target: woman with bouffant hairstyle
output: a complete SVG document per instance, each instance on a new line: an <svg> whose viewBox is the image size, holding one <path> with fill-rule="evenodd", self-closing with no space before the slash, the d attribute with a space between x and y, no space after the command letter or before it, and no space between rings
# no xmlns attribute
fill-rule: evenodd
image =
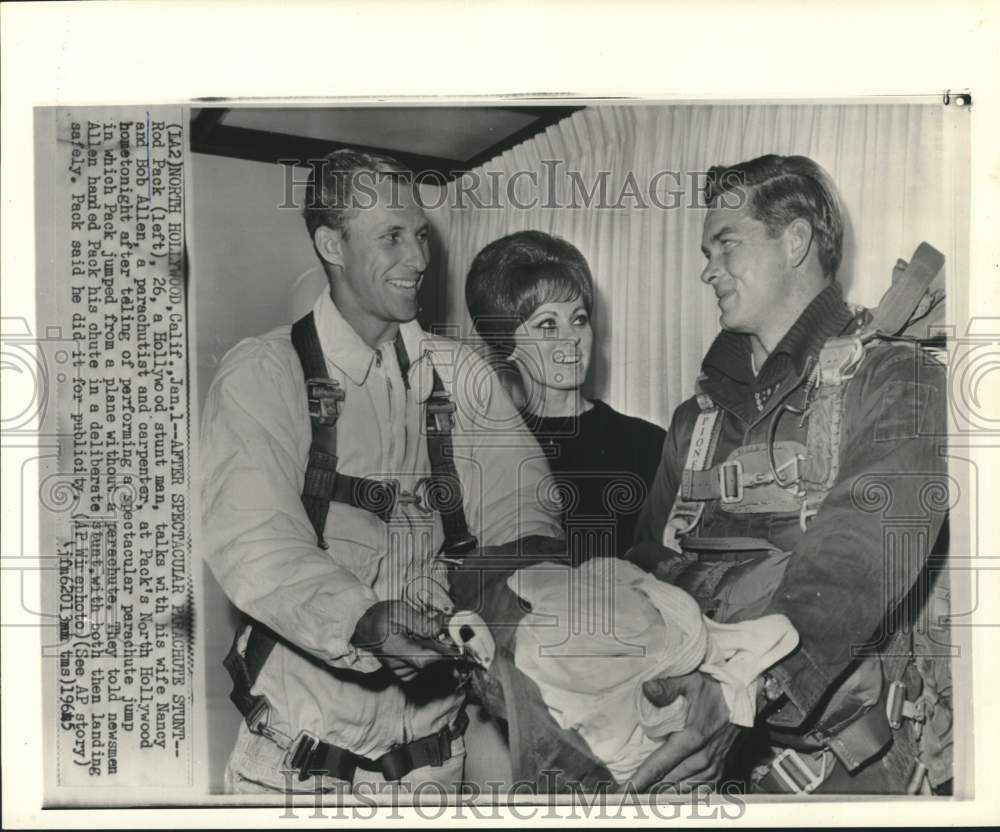
<svg viewBox="0 0 1000 832"><path fill-rule="evenodd" d="M585 517L604 532L576 556L579 561L597 555L620 555L630 546L635 520L658 464L665 433L659 426L618 412L602 401L586 399L582 390L590 364L593 344L591 320L595 295L590 268L580 251L569 242L540 231L521 231L491 242L475 256L466 281L466 301L477 332L489 348L495 362L523 416L547 456L555 478L550 494L557 494L566 527Z"/></svg>

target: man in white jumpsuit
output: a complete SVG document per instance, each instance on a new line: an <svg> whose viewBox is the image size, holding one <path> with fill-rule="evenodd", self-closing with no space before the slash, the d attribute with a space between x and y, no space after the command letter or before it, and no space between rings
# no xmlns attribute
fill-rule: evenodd
<svg viewBox="0 0 1000 832"><path fill-rule="evenodd" d="M227 789L239 792L359 788L359 784L439 782L445 789L456 789L464 769L464 690L455 685L454 665L417 636L434 634L440 623L431 612L446 606L447 571L438 554L445 538L440 513L427 511L413 497L430 472L425 407L437 374L456 408L452 442L468 528L483 549L534 536L560 538L559 522L538 502L539 485L549 470L494 374L466 346L426 333L416 321L418 290L429 263L428 224L411 182L393 159L339 150L318 167L307 190L306 221L330 284L312 310L327 375L345 392L336 426L336 472L375 481L398 480L402 497L382 515L333 498L320 537L301 501L312 435L304 372L286 326L240 343L225 356L209 392L203 413L204 508L208 563L230 599L245 614L272 632L276 641L254 681L251 693L266 700L266 719L242 723L226 772ZM430 576L430 607L413 606L407 589ZM444 738L444 750L428 763L425 737ZM387 774L379 759L400 748ZM328 759L350 762L346 767L323 768ZM318 746L327 756L304 753ZM237 644L246 650L247 632Z"/></svg>

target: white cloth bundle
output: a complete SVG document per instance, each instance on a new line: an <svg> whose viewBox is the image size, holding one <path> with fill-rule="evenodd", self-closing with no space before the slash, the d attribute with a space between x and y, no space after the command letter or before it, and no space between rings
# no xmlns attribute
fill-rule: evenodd
<svg viewBox="0 0 1000 832"><path fill-rule="evenodd" d="M719 680L734 724L752 726L760 674L797 646L798 634L784 615L773 615L732 625L717 624L702 615L695 600L682 589L662 582L627 561L597 557L573 569L545 563L515 572L508 580L509 587L533 606L518 625L514 664L538 685L546 705L561 727L578 731L619 782L627 780L667 734L684 727L688 705L682 696L662 709L651 704L642 693L642 682L655 677L684 675L698 669Z"/></svg>

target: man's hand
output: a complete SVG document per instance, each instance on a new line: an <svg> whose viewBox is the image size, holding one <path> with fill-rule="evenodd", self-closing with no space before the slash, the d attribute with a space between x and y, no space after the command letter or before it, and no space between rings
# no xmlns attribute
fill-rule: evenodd
<svg viewBox="0 0 1000 832"><path fill-rule="evenodd" d="M351 642L356 647L371 651L400 681L407 682L414 678L420 670L435 662L447 658L447 649L435 650L428 642L434 643L444 623L438 618L425 614L407 602L399 600L378 601L368 609L358 621Z"/></svg>
<svg viewBox="0 0 1000 832"><path fill-rule="evenodd" d="M730 713L722 693L721 685L709 676L697 671L685 676L649 680L643 684L643 692L648 700L659 707L669 705L678 695L683 695L689 704L685 728L668 736L665 742L642 763L632 779L633 787L640 792L659 782L671 783L680 791L688 791L700 784L714 784L721 774L727 757L740 731L739 727L729 723Z"/></svg>
<svg viewBox="0 0 1000 832"><path fill-rule="evenodd" d="M693 556L683 554L674 550L655 543L642 543L634 546L625 553L624 559L632 563L662 581L669 583L675 583L677 577L696 560Z"/></svg>

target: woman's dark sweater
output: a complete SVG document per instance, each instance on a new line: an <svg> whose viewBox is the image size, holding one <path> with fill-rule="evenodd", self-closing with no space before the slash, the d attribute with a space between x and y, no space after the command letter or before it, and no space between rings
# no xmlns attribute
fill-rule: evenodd
<svg viewBox="0 0 1000 832"><path fill-rule="evenodd" d="M591 409L578 416L544 418L525 412L523 417L545 453L554 477L553 488L548 489L546 497L553 507L559 506L573 561L581 562L595 556L620 556L630 547L637 517L651 485L660 460L665 431L653 423L619 413L600 400L595 400Z"/></svg>

